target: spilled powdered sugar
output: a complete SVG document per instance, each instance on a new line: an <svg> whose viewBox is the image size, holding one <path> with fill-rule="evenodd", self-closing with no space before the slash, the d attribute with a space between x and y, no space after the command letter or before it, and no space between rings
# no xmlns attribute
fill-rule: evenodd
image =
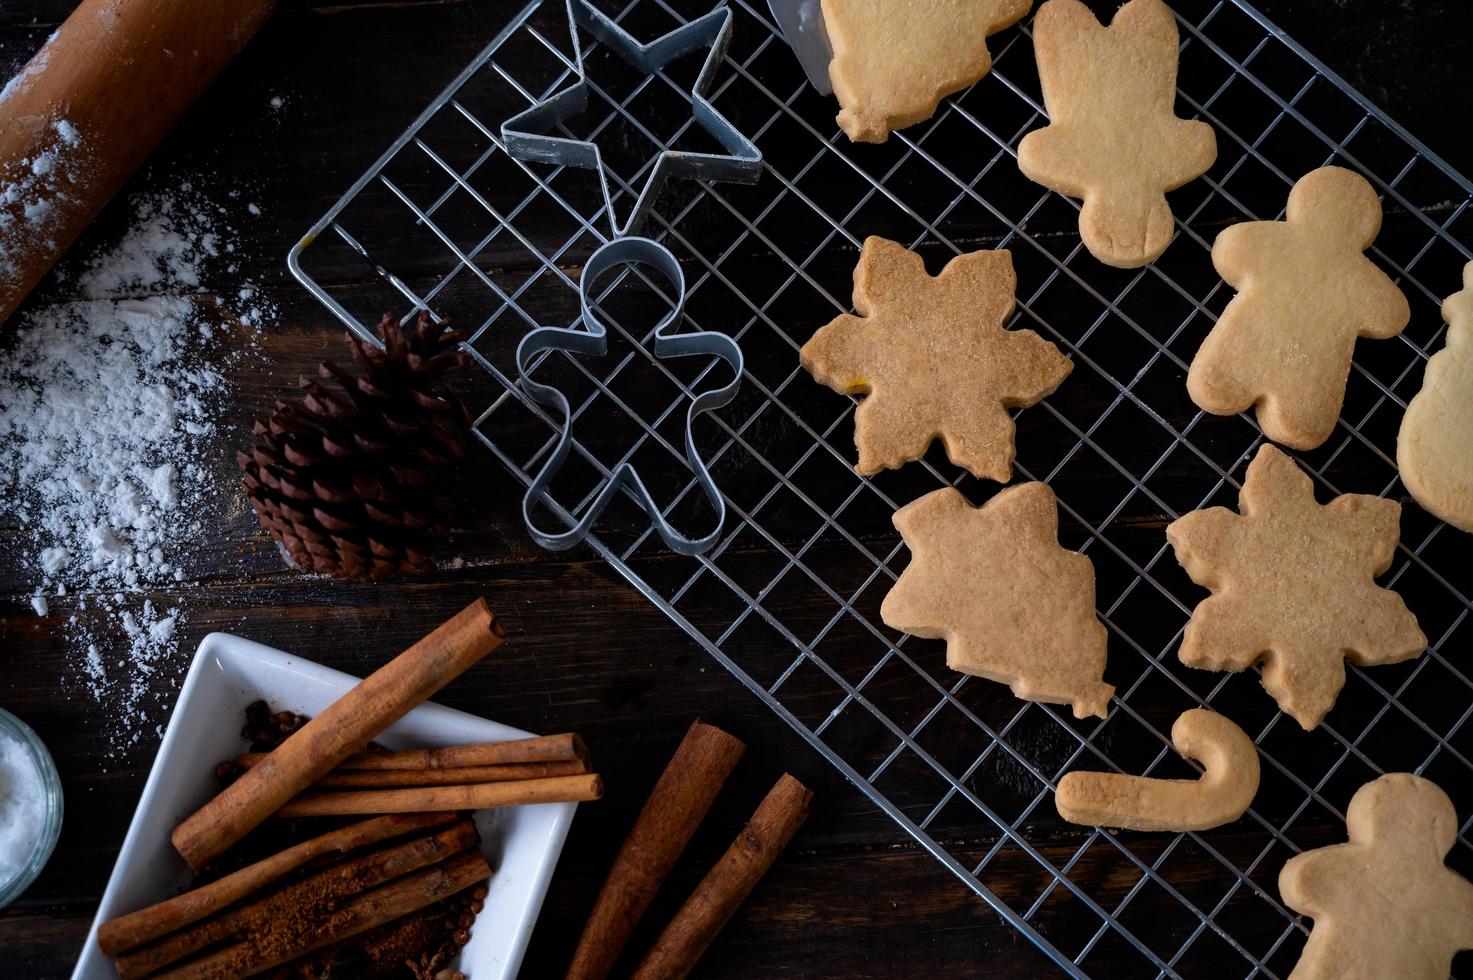
<svg viewBox="0 0 1473 980"><path fill-rule="evenodd" d="M212 520L219 520L232 487L216 485L201 460L209 460L228 382L218 332L229 321L257 328L271 314L257 290L245 288L223 300L202 301L194 295L207 268L231 268L225 210L185 185L132 201L129 230L122 240L98 254L76 257L59 273L60 285L9 325L8 362L0 374L0 510L22 530L23 569L30 569L37 615L52 615L69 640L73 678L89 696L107 703L112 749L119 752L143 737L152 697L177 684L184 668L176 649L180 610L158 594L188 577L186 563Z"/></svg>

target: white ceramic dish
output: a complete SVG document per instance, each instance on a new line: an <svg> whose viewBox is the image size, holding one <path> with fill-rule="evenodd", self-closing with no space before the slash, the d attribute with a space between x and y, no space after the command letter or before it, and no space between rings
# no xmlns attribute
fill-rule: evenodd
<svg viewBox="0 0 1473 980"><path fill-rule="evenodd" d="M97 923L174 895L189 881L189 870L168 841L173 826L207 800L214 788L213 766L245 749L238 732L246 704L263 698L275 709L317 714L360 679L229 634L207 635L195 656L73 975L73 980L103 980L117 977L111 962L96 946ZM462 950L459 968L473 980L508 980L515 977L575 810L576 804L548 804L476 813L486 856L494 870L484 908L473 925L470 943ZM431 703L419 706L375 740L390 749L524 738L528 733Z"/></svg>

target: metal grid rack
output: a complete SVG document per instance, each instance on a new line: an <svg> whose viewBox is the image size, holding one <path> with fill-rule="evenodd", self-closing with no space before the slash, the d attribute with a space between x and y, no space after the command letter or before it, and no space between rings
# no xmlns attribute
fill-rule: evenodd
<svg viewBox="0 0 1473 980"><path fill-rule="evenodd" d="M1179 513L1234 501L1244 465L1263 437L1249 417L1206 417L1185 399L1185 365L1231 293L1210 267L1210 240L1227 221L1278 216L1294 178L1332 161L1364 173L1383 195L1388 215L1373 253L1413 300L1413 325L1396 341L1360 342L1338 431L1323 448L1298 455L1324 497L1347 491L1403 496L1394 465L1395 430L1427 357L1441 345L1440 297L1457 289L1473 232L1473 187L1240 0L1175 0L1183 40L1179 111L1214 124L1220 158L1206 177L1173 194L1177 239L1156 265L1123 273L1092 261L1076 236L1077 205L1022 179L1013 160L1018 139L1044 122L1026 23L993 39L995 70L924 122L875 147L848 145L756 0L735 0L736 32L710 98L765 151L764 173L756 186L672 184L646 229L689 265L684 329L721 329L742 343L748 364L737 400L699 425L696 435L728 499L730 516L717 545L700 558L671 555L634 506L608 511L590 545L973 891L1070 974L1285 976L1308 927L1278 900L1276 872L1292 853L1343 838L1343 808L1356 787L1383 771L1414 770L1438 781L1466 817L1473 809L1473 670L1460 659L1473 644L1467 541L1407 503L1397 559L1383 583L1402 592L1433 641L1427 655L1403 665L1356 669L1324 726L1305 734L1275 708L1254 677L1189 670L1174 649L1200 591L1176 565L1160 529ZM1060 499L1062 541L1094 560L1116 698L1104 722L1013 699L1005 687L947 671L941 643L899 636L879 622L879 602L908 559L888 515L923 492L951 483L978 504L997 488L954 469L939 455L866 480L852 472L852 402L817 386L798 367L796 349L816 327L849 308L849 278L861 239L880 233L922 251L933 271L952 253L984 247L1011 248L1019 276L1017 321L1056 342L1076 364L1057 395L1019 416L1017 477L1050 482ZM575 320L577 266L604 238L596 186L589 174L510 160L499 144L499 122L573 79L561 3L545 0L525 8L291 252L292 271L343 321L364 336L383 308L426 310L475 328L467 345L480 363L478 435L525 485L551 447L556 423L516 393L510 352L526 329ZM645 347L660 295L636 268L612 277L599 302L620 338L602 360L554 353L535 370L571 396L577 461L554 487L557 514L577 513L618 461L638 462L674 521L705 517L681 450L683 407L717 365L656 361ZM1049 802L1055 780L1073 767L1190 776L1166 735L1179 711L1201 704L1228 712L1262 749L1263 784L1251 812L1232 827L1196 834L1114 834L1062 825ZM606 144L626 207L653 146L693 145L680 68L629 83L594 44L589 61L598 97L574 133ZM616 14L626 29L648 38L704 11L703 1L630 0ZM1473 863L1473 820L1466 821L1450 861L1467 874ZM398 216L403 232L361 242L352 229ZM379 286L362 287L365 262Z"/></svg>

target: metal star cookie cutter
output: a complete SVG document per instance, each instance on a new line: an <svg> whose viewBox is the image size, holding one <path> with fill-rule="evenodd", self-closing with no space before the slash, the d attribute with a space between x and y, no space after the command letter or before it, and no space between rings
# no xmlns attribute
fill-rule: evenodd
<svg viewBox="0 0 1473 980"><path fill-rule="evenodd" d="M531 331L520 342L515 355L520 384L532 400L561 412L563 421L554 450L525 492L522 509L524 521L533 540L544 549L562 550L581 542L618 492L627 486L669 548L691 556L703 553L717 540L725 521L726 503L695 445L693 426L695 417L725 405L734 398L745 366L742 351L733 338L718 332L679 334L666 333L682 314L686 291L684 275L674 254L663 245L643 237L624 237L605 244L594 252L582 270L579 285L581 319L586 329L543 327ZM572 448L572 410L568 399L560 389L531 380L531 361L542 352L556 349L579 354L602 356L608 352L608 328L594 312L591 289L598 278L613 267L634 264L646 264L661 273L675 289L672 307L655 326L653 352L658 358L704 355L723 359L733 370L732 380L720 388L693 395L685 416L685 455L697 483L716 512L715 528L697 539L682 534L664 517L632 463L625 461L616 466L585 512L567 530L552 532L537 526L532 513L536 503L545 497L550 507L555 503L547 490Z"/></svg>
<svg viewBox="0 0 1473 980"><path fill-rule="evenodd" d="M567 0L567 12L578 81L505 121L500 129L507 152L516 159L594 170L597 174L613 237L629 236L642 224L663 184L669 177L754 183L760 173L762 157L756 146L705 98L723 57L732 32L732 11L723 5L649 43L641 43L587 0ZM552 135L554 128L586 109L590 85L584 65L584 53L578 34L580 25L632 66L653 76L674 60L703 46L710 49L690 91L692 114L699 125L727 151L723 154L661 149L629 216L621 225L616 214L607 172L596 142Z"/></svg>

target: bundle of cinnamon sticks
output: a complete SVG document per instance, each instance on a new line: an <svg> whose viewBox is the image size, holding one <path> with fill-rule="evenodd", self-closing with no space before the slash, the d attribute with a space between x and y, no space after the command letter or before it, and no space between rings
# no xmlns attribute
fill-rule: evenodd
<svg viewBox="0 0 1473 980"><path fill-rule="evenodd" d="M449 812L393 815L366 820L311 839L174 898L106 922L98 928L98 944L111 957L122 980L147 977L202 978L250 976L391 923L471 889L470 908L478 910L491 869L481 853L475 826L467 817Z"/></svg>
<svg viewBox="0 0 1473 980"><path fill-rule="evenodd" d="M581 737L571 733L499 742L394 751L367 751L351 755L274 813L273 818L359 815L485 808L597 799L601 792L601 776L589 771L589 756ZM250 752L217 766L217 774L237 777L265 761L271 753Z"/></svg>
<svg viewBox="0 0 1473 980"><path fill-rule="evenodd" d="M599 799L603 789L581 737L565 734L501 742L396 751L365 750L382 731L502 643L505 634L483 600L477 601L308 720L294 717L280 728L286 737L269 752L249 752L223 764L217 772L234 780L174 831L171 841L195 870L206 867L269 818L373 816L297 844L182 895L107 921L98 930L99 945L114 958L121 977L238 977L254 975L354 938L356 953L391 948L401 966L412 953L432 965L444 956L444 932L429 937L421 927L436 908L451 925L451 947L465 943L471 914L479 911L491 869L481 853L479 837L466 811L484 808Z"/></svg>
<svg viewBox="0 0 1473 980"><path fill-rule="evenodd" d="M372 739L501 644L506 634L481 598L364 680L291 734L269 753L247 755L235 760L241 776L175 829L171 841L192 868L200 869L268 818L452 810L598 799L603 794L600 776L587 771L587 750L574 734L493 744L385 753L362 752ZM488 778L471 770L491 766L544 763L574 764L578 771L533 770ZM306 792L328 777L324 791L345 779L371 788L340 792ZM364 776L360 773L413 772L407 783L402 776ZM425 775L427 770L465 770L449 777Z"/></svg>

